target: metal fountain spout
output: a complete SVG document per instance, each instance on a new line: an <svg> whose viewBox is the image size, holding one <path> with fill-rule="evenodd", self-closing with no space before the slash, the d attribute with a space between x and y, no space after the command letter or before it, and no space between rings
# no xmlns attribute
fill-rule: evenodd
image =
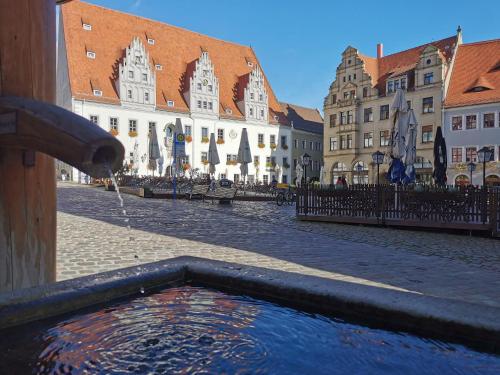
<svg viewBox="0 0 500 375"><path fill-rule="evenodd" d="M63 108L47 103L31 99L11 96L0 97L0 148L5 147L37 151L44 153L67 163L95 178L109 177L109 170L115 172L122 167L124 156L124 147L116 138L92 122Z"/></svg>

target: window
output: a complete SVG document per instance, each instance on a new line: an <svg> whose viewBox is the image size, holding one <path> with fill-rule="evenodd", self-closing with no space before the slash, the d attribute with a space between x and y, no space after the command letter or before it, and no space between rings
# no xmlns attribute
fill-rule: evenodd
<svg viewBox="0 0 500 375"><path fill-rule="evenodd" d="M408 110L412 108L411 104L411 100L407 100L407 108Z"/></svg>
<svg viewBox="0 0 500 375"><path fill-rule="evenodd" d="M337 138L335 137L330 137L330 151L334 151L337 150L338 146L337 142Z"/></svg>
<svg viewBox="0 0 500 375"><path fill-rule="evenodd" d="M263 182L266 186L269 182L269 176L267 175L263 175Z"/></svg>
<svg viewBox="0 0 500 375"><path fill-rule="evenodd" d="M353 79L356 80L356 73L353 74Z"/></svg>
<svg viewBox="0 0 500 375"><path fill-rule="evenodd" d="M352 149L353 148L352 145L352 134L348 134L347 137L347 147L348 149Z"/></svg>
<svg viewBox="0 0 500 375"><path fill-rule="evenodd" d="M424 85L428 85L432 83L433 83L433 72L428 72L430 73L425 73L424 76Z"/></svg>
<svg viewBox="0 0 500 375"><path fill-rule="evenodd" d="M137 64L141 64L141 56L135 56L135 63Z"/></svg>
<svg viewBox="0 0 500 375"><path fill-rule="evenodd" d="M253 108L250 108L249 111L249 115L252 116L253 116Z"/></svg>
<svg viewBox="0 0 500 375"><path fill-rule="evenodd" d="M295 169L296 168L298 163L298 159L294 158L296 159L293 159L293 168Z"/></svg>
<svg viewBox="0 0 500 375"><path fill-rule="evenodd" d="M270 135L270 144L276 144L276 136L274 135Z"/></svg>
<svg viewBox="0 0 500 375"><path fill-rule="evenodd" d="M93 123L98 125L99 121L98 120L98 116L96 115L90 115L90 121Z"/></svg>
<svg viewBox="0 0 500 375"><path fill-rule="evenodd" d="M271 165L274 166L276 165L276 157L273 156L269 159L271 159Z"/></svg>
<svg viewBox="0 0 500 375"><path fill-rule="evenodd" d="M355 90L351 90L349 96L352 100L353 99L356 97L356 93Z"/></svg>
<svg viewBox="0 0 500 375"><path fill-rule="evenodd" d="M495 159L495 147L493 146L484 146L487 147L489 150L490 148L491 154L489 155L491 155L489 159L485 161L494 161Z"/></svg>
<svg viewBox="0 0 500 375"><path fill-rule="evenodd" d="M347 149L347 141L346 136L340 136L340 148L341 150L346 149Z"/></svg>
<svg viewBox="0 0 500 375"><path fill-rule="evenodd" d="M396 90L399 89L400 82L399 80L395 80L394 83L394 91L398 91Z"/></svg>
<svg viewBox="0 0 500 375"><path fill-rule="evenodd" d="M110 130L114 130L118 131L118 118L114 117L110 117L109 126L110 124Z"/></svg>
<svg viewBox="0 0 500 375"><path fill-rule="evenodd" d="M452 129L453 131L462 130L462 116L453 116L452 119Z"/></svg>
<svg viewBox="0 0 500 375"><path fill-rule="evenodd" d="M226 179L226 174L225 173L221 173L220 175L220 179Z"/></svg>
<svg viewBox="0 0 500 375"><path fill-rule="evenodd" d="M84 30L89 31L91 31L92 30L92 26L90 24L84 23L83 22L83 26L82 24Z"/></svg>
<svg viewBox="0 0 500 375"><path fill-rule="evenodd" d="M340 112L340 124L343 125L347 123L347 119L346 112Z"/></svg>
<svg viewBox="0 0 500 375"><path fill-rule="evenodd" d="M250 99L253 100L254 98L254 93L250 93Z"/></svg>
<svg viewBox="0 0 500 375"><path fill-rule="evenodd" d="M336 124L337 119L337 115L335 114L333 114L329 116L329 120L330 126L331 128L335 126Z"/></svg>
<svg viewBox="0 0 500 375"><path fill-rule="evenodd" d="M192 134L192 129L191 125L185 125L185 129L184 131L186 136L191 136Z"/></svg>
<svg viewBox="0 0 500 375"><path fill-rule="evenodd" d="M207 109L207 101L203 101L203 109Z"/></svg>
<svg viewBox="0 0 500 375"><path fill-rule="evenodd" d="M285 136L281 136L281 146L286 146L287 144L287 137Z"/></svg>
<svg viewBox="0 0 500 375"><path fill-rule="evenodd" d="M452 163L461 163L463 159L462 158L462 148L460 147L458 148L452 148Z"/></svg>
<svg viewBox="0 0 500 375"><path fill-rule="evenodd" d="M258 144L264 144L264 134L258 134Z"/></svg>
<svg viewBox="0 0 500 375"><path fill-rule="evenodd" d="M209 110L213 110L213 104L210 100L208 103L208 108Z"/></svg>
<svg viewBox="0 0 500 375"><path fill-rule="evenodd" d="M348 75L348 80L351 81L351 75Z"/></svg>
<svg viewBox="0 0 500 375"><path fill-rule="evenodd" d="M86 56L87 54L87 57L91 59L95 59L96 57L96 56L95 52L91 51L87 51Z"/></svg>
<svg viewBox="0 0 500 375"><path fill-rule="evenodd" d="M143 82L147 82L148 78L148 75L145 73L143 73L142 76L142 80Z"/></svg>
<svg viewBox="0 0 500 375"><path fill-rule="evenodd" d="M288 182L288 176L286 175L282 175L282 182L283 184L287 184Z"/></svg>
<svg viewBox="0 0 500 375"><path fill-rule="evenodd" d="M156 69L157 70L162 70L162 65L161 64L157 64L155 65Z"/></svg>
<svg viewBox="0 0 500 375"><path fill-rule="evenodd" d="M197 83L197 90L200 91L202 90L202 84L201 83Z"/></svg>
<svg viewBox="0 0 500 375"><path fill-rule="evenodd" d="M149 122L149 125L148 130L150 134L152 130L155 126L156 128L156 123L154 122Z"/></svg>
<svg viewBox="0 0 500 375"><path fill-rule="evenodd" d="M202 138L208 138L208 128L206 127L202 127L201 130L201 134Z"/></svg>
<svg viewBox="0 0 500 375"><path fill-rule="evenodd" d="M371 132L367 133L364 133L364 148L368 148L373 146L373 133Z"/></svg>
<svg viewBox="0 0 500 375"><path fill-rule="evenodd" d="M314 149L314 143L315 142L311 141L309 143L309 149L312 150Z"/></svg>
<svg viewBox="0 0 500 375"><path fill-rule="evenodd" d="M369 97L368 96L368 89L369 88L365 87L363 89L363 98Z"/></svg>
<svg viewBox="0 0 500 375"><path fill-rule="evenodd" d="M475 147L466 147L466 162L472 162L476 163L477 161L477 148Z"/></svg>
<svg viewBox="0 0 500 375"><path fill-rule="evenodd" d="M476 129L477 125L477 116L475 115L467 115L466 118L466 129Z"/></svg>
<svg viewBox="0 0 500 375"><path fill-rule="evenodd" d="M130 78L128 79L133 79L134 77L134 71L129 71L128 77Z"/></svg>
<svg viewBox="0 0 500 375"><path fill-rule="evenodd" d="M282 164L283 166L288 165L288 159L287 157L283 157L282 160Z"/></svg>
<svg viewBox="0 0 500 375"><path fill-rule="evenodd" d="M422 143L428 143L433 141L433 126L431 125L425 125L427 126L422 126Z"/></svg>
<svg viewBox="0 0 500 375"><path fill-rule="evenodd" d="M149 102L149 93L147 92L144 93L144 98L145 102Z"/></svg>
<svg viewBox="0 0 500 375"><path fill-rule="evenodd" d="M213 85L208 85L208 87L207 87L209 92L213 92Z"/></svg>
<svg viewBox="0 0 500 375"><path fill-rule="evenodd" d="M304 149L305 151L306 147L306 140L302 140L302 149Z"/></svg>
<svg viewBox="0 0 500 375"><path fill-rule="evenodd" d="M202 104L201 100L198 100L197 103L197 108L200 109L201 109L202 105Z"/></svg>
<svg viewBox="0 0 500 375"><path fill-rule="evenodd" d="M365 108L364 111L364 122L372 122L373 120L373 113L372 108Z"/></svg>
<svg viewBox="0 0 500 375"><path fill-rule="evenodd" d="M401 88L402 90L406 90L406 79L404 76L403 79L402 77L400 81L401 83Z"/></svg>
<svg viewBox="0 0 500 375"><path fill-rule="evenodd" d="M129 120L129 132L137 132L137 120Z"/></svg>
<svg viewBox="0 0 500 375"><path fill-rule="evenodd" d="M388 81L387 85L387 89L388 93L392 93L394 90L393 85L393 81Z"/></svg>
<svg viewBox="0 0 500 375"><path fill-rule="evenodd" d="M167 106L169 107L173 107L174 105L174 101L170 100L167 101Z"/></svg>
<svg viewBox="0 0 500 375"><path fill-rule="evenodd" d="M208 152L201 152L201 161L203 162L208 160Z"/></svg>
<svg viewBox="0 0 500 375"><path fill-rule="evenodd" d="M380 131L380 146L388 146L390 142L390 134L389 130L383 130L385 131Z"/></svg>
<svg viewBox="0 0 500 375"><path fill-rule="evenodd" d="M128 99L132 99L132 90L128 90L127 93L127 97Z"/></svg>
<svg viewBox="0 0 500 375"><path fill-rule="evenodd" d="M260 113L261 118L264 119L264 110L261 110Z"/></svg>
<svg viewBox="0 0 500 375"><path fill-rule="evenodd" d="M220 140L224 140L224 129L217 129L217 139Z"/></svg>
<svg viewBox="0 0 500 375"><path fill-rule="evenodd" d="M389 105L382 105L384 106L380 106L380 120L384 120L389 118Z"/></svg>
<svg viewBox="0 0 500 375"><path fill-rule="evenodd" d="M428 98L423 98L423 113L432 113L434 112L433 101L433 97L426 97Z"/></svg>
<svg viewBox="0 0 500 375"><path fill-rule="evenodd" d="M353 111L351 110L349 111L347 111L347 124L349 124L353 123Z"/></svg>
<svg viewBox="0 0 500 375"><path fill-rule="evenodd" d="M343 82L346 82L346 76L343 77Z"/></svg>
<svg viewBox="0 0 500 375"><path fill-rule="evenodd" d="M148 38L148 44L153 45L155 44L155 40L151 38Z"/></svg>
<svg viewBox="0 0 500 375"><path fill-rule="evenodd" d="M493 113L485 113L483 119L483 127L486 128L492 128L494 127L495 119L495 114Z"/></svg>
<svg viewBox="0 0 500 375"><path fill-rule="evenodd" d="M261 94L259 94L259 101L261 101L262 103L263 99L263 95Z"/></svg>
<svg viewBox="0 0 500 375"><path fill-rule="evenodd" d="M298 143L299 143L298 139L294 139L294 149L298 149Z"/></svg>
<svg viewBox="0 0 500 375"><path fill-rule="evenodd" d="M97 89L94 89L93 92L94 96L102 96L102 91Z"/></svg>
<svg viewBox="0 0 500 375"><path fill-rule="evenodd" d="M334 94L332 96L331 104L336 104L337 100L337 96L338 95Z"/></svg>

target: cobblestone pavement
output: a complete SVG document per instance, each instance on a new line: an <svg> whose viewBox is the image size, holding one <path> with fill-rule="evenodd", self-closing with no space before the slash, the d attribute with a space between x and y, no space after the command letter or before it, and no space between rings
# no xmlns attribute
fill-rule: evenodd
<svg viewBox="0 0 500 375"><path fill-rule="evenodd" d="M279 207L269 202L236 202L231 206L199 202L144 199L127 195L123 196L132 229L128 231L115 193L89 187L61 183L58 189L58 280L66 279L184 255L195 256L295 272L385 288L390 288L500 307L500 240L461 235L320 223L299 222L294 220L294 207Z"/></svg>

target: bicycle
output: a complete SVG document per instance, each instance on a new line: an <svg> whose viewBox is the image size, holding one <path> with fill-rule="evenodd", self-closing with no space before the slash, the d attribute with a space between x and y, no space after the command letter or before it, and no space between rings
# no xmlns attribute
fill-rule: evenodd
<svg viewBox="0 0 500 375"><path fill-rule="evenodd" d="M289 205L293 205L295 201L295 195L292 191L291 188L287 188L289 189L282 191L284 190L279 191L276 196L276 202L278 206L281 206L286 203Z"/></svg>

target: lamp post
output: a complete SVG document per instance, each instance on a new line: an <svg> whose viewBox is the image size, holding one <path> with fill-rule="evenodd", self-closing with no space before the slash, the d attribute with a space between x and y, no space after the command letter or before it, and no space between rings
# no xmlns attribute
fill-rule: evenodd
<svg viewBox="0 0 500 375"><path fill-rule="evenodd" d="M372 158L373 162L377 165L377 187L379 184L379 170L380 164L383 164L384 158L384 153L380 152L381 151L376 151L376 152L372 154Z"/></svg>
<svg viewBox="0 0 500 375"><path fill-rule="evenodd" d="M490 160L493 154L493 150L492 150L488 147L484 146L484 147L480 149L477 153L479 162L483 162L483 187L486 188L486 175L485 177L486 162Z"/></svg>
<svg viewBox="0 0 500 375"><path fill-rule="evenodd" d="M473 173L476 169L476 164L471 161L467 164L467 168L470 173L470 185L473 185L472 181L473 175Z"/></svg>
<svg viewBox="0 0 500 375"><path fill-rule="evenodd" d="M305 183L307 186L307 166L308 166L310 162L310 158L312 157L306 153L304 153L301 158L302 164L302 165L304 168L304 177Z"/></svg>

